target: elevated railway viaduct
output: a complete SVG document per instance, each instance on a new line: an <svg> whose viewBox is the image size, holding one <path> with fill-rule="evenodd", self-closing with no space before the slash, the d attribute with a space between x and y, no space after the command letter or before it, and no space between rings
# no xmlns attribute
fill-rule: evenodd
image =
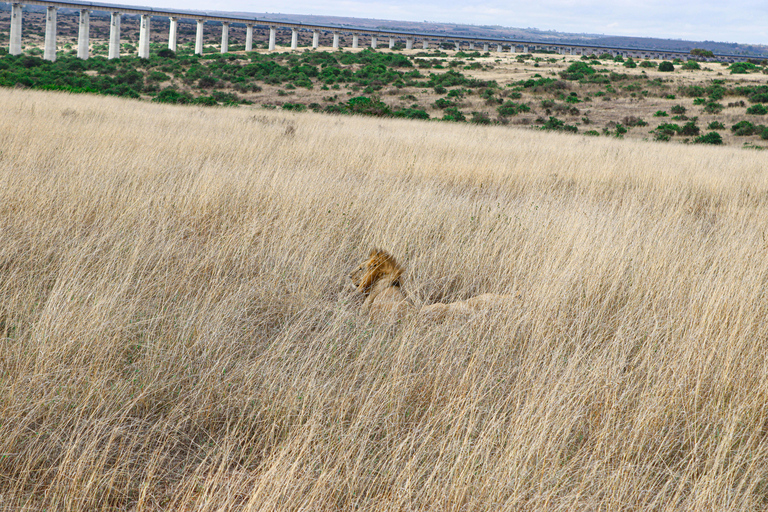
<svg viewBox="0 0 768 512"><path fill-rule="evenodd" d="M681 51L559 43L487 37L458 37L434 33L385 30L326 24L308 24L280 21L237 15L223 15L217 12L191 11L69 0L27 0L22 3L11 2L11 15L9 53L14 56L22 53L22 29L23 5L43 6L46 10L46 23L43 58L55 62L57 49L57 11L61 8L76 9L80 13L77 56L84 60L89 58L90 15L92 11L103 11L111 14L108 59L120 58L120 35L121 17L127 14L140 16L138 57L149 58L150 28L152 17L166 17L170 19L168 47L175 52L177 44L178 24L180 19L196 21L195 54L203 54L204 29L206 22L221 23L221 53L229 52L229 28L232 23L246 24L245 51L253 51L253 26L269 27L269 50L276 50L276 30L291 30L291 49L297 49L300 34L312 34L312 48L318 48L321 33L331 33L333 49L340 49L340 34L352 34L352 48L358 48L361 36L369 37L371 48L377 48L380 41L393 48L397 42L405 42L405 49L413 49L415 44L420 44L425 50L432 44L452 44L457 51L463 48L514 52L527 53L544 50L555 53L573 55L609 54L637 58L672 59L676 58L685 59L691 57L687 51ZM742 55L716 54L715 60L734 62L748 59Z"/></svg>

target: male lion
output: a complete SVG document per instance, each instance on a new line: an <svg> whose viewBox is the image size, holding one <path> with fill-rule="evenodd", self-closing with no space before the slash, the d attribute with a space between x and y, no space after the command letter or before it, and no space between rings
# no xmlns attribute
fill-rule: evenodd
<svg viewBox="0 0 768 512"><path fill-rule="evenodd" d="M513 295L484 294L465 300L447 304L441 303L425 306L417 310L415 306L409 302L401 288L401 278L404 271L393 256L386 251L374 248L370 251L369 257L349 276L355 288L365 296L363 307L372 320L379 322L398 320L410 313L416 313L420 319L442 322L447 319L468 319L478 312L485 311L497 306L510 306L514 300Z"/></svg>

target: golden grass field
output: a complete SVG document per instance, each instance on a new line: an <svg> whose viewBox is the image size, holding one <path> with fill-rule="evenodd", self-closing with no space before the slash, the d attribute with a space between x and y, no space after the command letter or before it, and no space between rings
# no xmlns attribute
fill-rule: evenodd
<svg viewBox="0 0 768 512"><path fill-rule="evenodd" d="M0 93L0 470L0 510L615 510L763 510L768 499L768 154L737 149L585 137L512 128L238 109L177 107L103 97L2 89ZM377 325L362 314L346 277L374 245L388 249L406 269L401 286L415 305L455 301L483 293L520 294L518 306L461 323Z"/></svg>

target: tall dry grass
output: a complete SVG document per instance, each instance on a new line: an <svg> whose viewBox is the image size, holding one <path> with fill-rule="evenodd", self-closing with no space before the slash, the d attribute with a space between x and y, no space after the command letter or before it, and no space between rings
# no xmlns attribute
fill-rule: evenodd
<svg viewBox="0 0 768 512"><path fill-rule="evenodd" d="M768 158L762 153L726 148L656 144L483 127L250 110L181 108L106 98L0 90L0 496L1 510L306 510L763 509L768 503L768 215ZM416 305L461 299L483 292L520 293L521 304L505 313L464 324L425 326L407 320L394 327L373 325L358 310L360 302L346 287L346 275L374 244L389 249L408 268L403 285Z"/></svg>

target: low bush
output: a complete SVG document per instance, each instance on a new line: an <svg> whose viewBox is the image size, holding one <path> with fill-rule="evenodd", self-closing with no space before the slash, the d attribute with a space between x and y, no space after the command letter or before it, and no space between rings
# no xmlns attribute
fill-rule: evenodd
<svg viewBox="0 0 768 512"><path fill-rule="evenodd" d="M470 120L471 123L478 124L487 125L492 123L487 113L483 112L472 112L472 117Z"/></svg>
<svg viewBox="0 0 768 512"><path fill-rule="evenodd" d="M530 108L527 104L517 103L510 101L508 101L503 104L497 108L498 114L503 117L516 115L522 112L529 112Z"/></svg>
<svg viewBox="0 0 768 512"><path fill-rule="evenodd" d="M695 136L700 134L700 128L696 124L696 120L691 120L685 124L679 129L678 134L686 136Z"/></svg>
<svg viewBox="0 0 768 512"><path fill-rule="evenodd" d="M449 107L444 110L444 114L442 120L447 121L459 122L466 121L466 116L456 107Z"/></svg>
<svg viewBox="0 0 768 512"><path fill-rule="evenodd" d="M716 132L710 132L700 136L694 139L693 143L719 145L724 144L721 135Z"/></svg>
<svg viewBox="0 0 768 512"><path fill-rule="evenodd" d="M725 107L721 104L716 102L710 102L706 104L704 108L704 112L710 114L717 114L721 112L724 108Z"/></svg>
<svg viewBox="0 0 768 512"><path fill-rule="evenodd" d="M735 136L750 136L756 133L756 127L749 121L744 120L738 122L731 127L731 130Z"/></svg>
<svg viewBox="0 0 768 512"><path fill-rule="evenodd" d="M578 128L576 126L570 125L565 124L565 122L553 116L550 116L549 119L544 122L540 129L545 130L562 131L566 131L575 133L578 132Z"/></svg>
<svg viewBox="0 0 768 512"><path fill-rule="evenodd" d="M731 74L746 74L752 72L759 71L759 67L752 63L748 62L737 62L730 65L729 67Z"/></svg>
<svg viewBox="0 0 768 512"><path fill-rule="evenodd" d="M716 121L711 121L707 127L707 129L712 130L722 130L726 128L724 124L722 122Z"/></svg>
<svg viewBox="0 0 768 512"><path fill-rule="evenodd" d="M625 116L622 121L622 124L628 127L647 126L648 123L638 117L634 116Z"/></svg>
<svg viewBox="0 0 768 512"><path fill-rule="evenodd" d="M410 119L421 119L425 120L430 118L429 114L425 111L414 107L409 107L407 108L401 108L396 110L391 114L395 117L405 118Z"/></svg>
<svg viewBox="0 0 768 512"><path fill-rule="evenodd" d="M680 105L676 105L672 107L671 106L670 111L674 114L680 115L685 114L685 113L687 109L684 106Z"/></svg>
<svg viewBox="0 0 768 512"><path fill-rule="evenodd" d="M661 72L671 72L675 70L673 63L668 61L663 61L658 65L658 70Z"/></svg>
<svg viewBox="0 0 768 512"><path fill-rule="evenodd" d="M564 71L560 72L561 77L566 80L580 80L584 78L595 74L597 72L589 64L579 61L575 61Z"/></svg>
<svg viewBox="0 0 768 512"><path fill-rule="evenodd" d="M768 113L768 110L763 104L759 103L749 107L746 109L746 113L752 115L766 115L764 114Z"/></svg>

